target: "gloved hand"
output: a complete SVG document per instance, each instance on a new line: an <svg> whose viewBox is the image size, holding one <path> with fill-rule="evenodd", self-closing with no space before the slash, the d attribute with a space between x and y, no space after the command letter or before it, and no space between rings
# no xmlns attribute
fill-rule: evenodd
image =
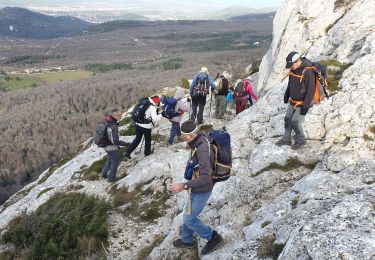
<svg viewBox="0 0 375 260"><path fill-rule="evenodd" d="M166 116L164 109L161 113L163 117L167 117Z"/></svg>
<svg viewBox="0 0 375 260"><path fill-rule="evenodd" d="M218 94L218 90L216 89L212 92L216 95Z"/></svg>
<svg viewBox="0 0 375 260"><path fill-rule="evenodd" d="M306 115L309 109L310 108L306 107L302 106L300 112L301 115Z"/></svg>

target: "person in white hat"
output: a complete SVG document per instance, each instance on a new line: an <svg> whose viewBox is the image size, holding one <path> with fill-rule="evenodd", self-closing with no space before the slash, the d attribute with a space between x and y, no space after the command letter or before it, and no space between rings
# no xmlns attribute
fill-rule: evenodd
<svg viewBox="0 0 375 260"><path fill-rule="evenodd" d="M210 90L210 88L213 93L217 94L216 86L209 74L207 67L202 67L200 71L194 78L190 86L190 95L192 98L192 112L191 119L195 121L196 120L198 125L203 123L203 115L204 107L206 103L206 98Z"/></svg>
<svg viewBox="0 0 375 260"><path fill-rule="evenodd" d="M228 74L230 74L226 71L225 70L219 78L219 81L217 85L217 93L215 96L215 118L218 119L223 119L226 109L226 96L228 95L229 89Z"/></svg>

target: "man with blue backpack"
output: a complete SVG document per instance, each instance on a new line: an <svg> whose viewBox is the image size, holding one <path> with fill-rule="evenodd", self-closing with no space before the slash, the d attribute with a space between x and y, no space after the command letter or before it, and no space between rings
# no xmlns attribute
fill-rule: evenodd
<svg viewBox="0 0 375 260"><path fill-rule="evenodd" d="M210 253L217 249L224 241L224 240L217 232L207 225L204 225L198 217L204 208L211 195L214 184L219 181L225 181L230 177L230 173L232 161L231 151L230 136L225 130L211 131L209 138L198 132L198 128L194 121L188 120L182 124L181 128L182 136L191 149L191 153L186 168L184 176L187 182L183 183L175 183L170 185L170 191L177 193L187 189L189 198L184 207L182 232L181 237L173 242L173 246L179 248L188 248L193 249L197 248L197 243L194 238L194 234L197 234L208 241L201 251L201 254L205 255Z"/></svg>
<svg viewBox="0 0 375 260"><path fill-rule="evenodd" d="M162 111L163 109L162 115L168 119L172 124L170 135L168 140L168 144L171 145L173 144L173 141L176 136L179 137L181 136L181 132L180 127L181 118L185 112L188 112L189 108L189 104L184 100L185 96L185 92L183 88L179 87L176 92L175 96L173 97L162 98L160 102L164 104L163 105Z"/></svg>
<svg viewBox="0 0 375 260"><path fill-rule="evenodd" d="M195 121L196 120L198 125L203 124L203 115L204 107L206 103L206 98L210 91L217 94L215 83L209 75L207 67L202 67L200 71L194 78L190 86L190 94L192 101L192 112L191 119Z"/></svg>

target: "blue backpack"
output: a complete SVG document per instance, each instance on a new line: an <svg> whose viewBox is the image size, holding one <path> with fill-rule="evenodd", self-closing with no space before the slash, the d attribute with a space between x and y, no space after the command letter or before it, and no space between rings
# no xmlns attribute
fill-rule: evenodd
<svg viewBox="0 0 375 260"><path fill-rule="evenodd" d="M213 174L212 177L213 181L216 182L226 181L230 177L231 173L232 163L232 157L231 142L230 135L224 128L221 130L213 130L209 133L209 137L213 152L214 152L214 165L212 165Z"/></svg>
<svg viewBox="0 0 375 260"><path fill-rule="evenodd" d="M209 133L208 140L211 146L214 153L214 162L211 166L212 170L212 179L214 183L228 180L231 175L232 162L232 158L231 143L230 135L224 128L221 130L213 130ZM185 179L190 180L192 179L194 171L199 169L199 165L195 165L192 160L193 152L190 156L188 163L186 165L184 176Z"/></svg>
<svg viewBox="0 0 375 260"><path fill-rule="evenodd" d="M177 99L176 99L172 97L169 97L165 99L163 107L163 112L164 110L163 116L167 118L167 119L171 119L177 116L179 116L179 113L174 111L177 103Z"/></svg>
<svg viewBox="0 0 375 260"><path fill-rule="evenodd" d="M200 72L197 76L197 78L195 86L193 88L193 96L207 96L208 92L209 94L210 84L208 74L203 72Z"/></svg>

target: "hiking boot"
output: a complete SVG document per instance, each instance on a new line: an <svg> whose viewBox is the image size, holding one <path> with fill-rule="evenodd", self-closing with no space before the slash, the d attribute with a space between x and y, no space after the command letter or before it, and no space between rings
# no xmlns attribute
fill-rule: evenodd
<svg viewBox="0 0 375 260"><path fill-rule="evenodd" d="M291 148L294 150L296 150L300 148L301 147L306 144L306 141L302 141L304 142L295 142L292 146Z"/></svg>
<svg viewBox="0 0 375 260"><path fill-rule="evenodd" d="M193 243L186 243L181 240L182 239L176 239L178 240L173 241L173 246L177 248L184 248L193 249L197 248L197 244L195 240Z"/></svg>
<svg viewBox="0 0 375 260"><path fill-rule="evenodd" d="M120 180L121 178L117 176L114 178L109 178L106 180L110 183L116 182Z"/></svg>
<svg viewBox="0 0 375 260"><path fill-rule="evenodd" d="M224 241L224 239L215 231L213 231L212 238L211 240L207 242L207 243L203 248L201 252L202 255L206 255L209 254L218 248Z"/></svg>
<svg viewBox="0 0 375 260"><path fill-rule="evenodd" d="M105 179L107 178L107 174L99 174L99 177Z"/></svg>
<svg viewBox="0 0 375 260"><path fill-rule="evenodd" d="M280 147L281 146L288 145L286 146L291 146L292 144L292 142L291 141L287 142L281 139L282 140L277 141L275 144L275 145Z"/></svg>

